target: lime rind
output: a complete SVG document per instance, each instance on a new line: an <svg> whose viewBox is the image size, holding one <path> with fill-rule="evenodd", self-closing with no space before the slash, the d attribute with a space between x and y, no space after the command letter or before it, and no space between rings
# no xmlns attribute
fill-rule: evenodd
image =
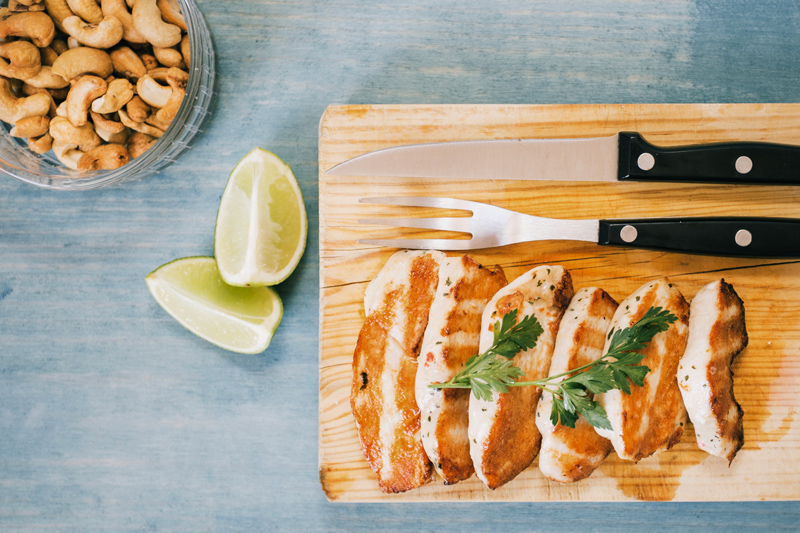
<svg viewBox="0 0 800 533"><path fill-rule="evenodd" d="M176 260L161 266L146 277L148 288L155 299L166 312L192 333L224 349L245 354L255 354L263 352L269 345L283 315L283 307L279 295L269 287L240 288L226 285L219 275L215 259L211 257L190 257ZM270 308L268 312L260 314L256 311L263 304L269 304Z"/></svg>
<svg viewBox="0 0 800 533"><path fill-rule="evenodd" d="M243 287L250 286L272 286L284 281L297 267L307 245L307 216L302 192L290 167L272 152L256 147L244 157L232 170L221 199L215 229L215 255L222 278L230 285ZM272 198L270 188L281 180L289 186L294 205L289 206L290 212L296 207L296 217L286 223L299 225L296 232L297 240L291 254L280 269L266 263L282 252L279 239L282 226L273 219L280 214L271 212L268 200ZM272 166L272 173L265 177L261 174L268 165ZM253 170L248 170L247 165L253 165Z"/></svg>

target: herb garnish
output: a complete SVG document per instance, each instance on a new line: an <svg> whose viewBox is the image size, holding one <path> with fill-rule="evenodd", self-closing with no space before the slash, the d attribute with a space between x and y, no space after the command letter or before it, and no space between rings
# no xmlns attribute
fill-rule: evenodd
<svg viewBox="0 0 800 533"><path fill-rule="evenodd" d="M579 416L583 415L592 426L612 430L604 408L588 396L618 389L626 394L630 394L629 380L642 387L645 375L651 370L647 366L639 365L644 356L635 351L643 349L657 333L667 330L678 319L675 315L659 307L651 307L637 323L625 329L610 332L611 341L607 353L591 363L542 380L515 381L525 375L511 360L517 353L534 347L543 330L535 316L527 316L516 325L517 310L511 311L494 324L494 338L492 346L484 352L471 357L461 371L448 382L431 384L430 388L470 388L477 399L491 401L494 392L505 393L509 387L526 386L536 386L552 394L554 399L550 417L553 424L561 424L573 428Z"/></svg>

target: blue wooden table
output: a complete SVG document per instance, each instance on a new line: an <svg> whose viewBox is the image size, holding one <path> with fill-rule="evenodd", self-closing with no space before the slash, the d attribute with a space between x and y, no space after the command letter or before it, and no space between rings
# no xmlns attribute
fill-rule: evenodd
<svg viewBox="0 0 800 533"><path fill-rule="evenodd" d="M160 176L83 194L48 192L0 176L0 530L275 530L356 531L381 529L441 531L679 529L798 529L800 505L792 502L689 504L583 504L342 505L328 503L319 487L317 470L318 276L317 125L324 108L331 103L503 103L788 102L800 100L800 5L793 0L708 2L700 0L551 1L413 0L386 4L367 0L208 0L199 2L213 35L219 62L214 115L193 149ZM293 167L305 194L310 226L307 252L295 274L277 289L286 306L283 321L268 351L255 357L223 352L187 332L158 307L143 284L146 273L177 257L212 254L216 208L231 167L255 145L274 151Z"/></svg>

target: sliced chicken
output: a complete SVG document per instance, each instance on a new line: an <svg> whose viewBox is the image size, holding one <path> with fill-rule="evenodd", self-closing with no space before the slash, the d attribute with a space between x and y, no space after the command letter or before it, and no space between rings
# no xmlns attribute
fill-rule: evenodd
<svg viewBox="0 0 800 533"><path fill-rule="evenodd" d="M597 434L595 430L582 415L572 428L559 424L554 426L550 419L554 395L548 392L543 392L537 408L536 424L542 435L542 443L538 461L540 470L550 480L560 482L574 482L588 477L606 457L612 448L611 441ZM554 376L590 363L603 355L603 348L613 315L618 306L617 302L602 289L591 287L577 291L562 319L556 339L549 375Z"/></svg>
<svg viewBox="0 0 800 533"><path fill-rule="evenodd" d="M595 428L600 435L610 439L618 456L623 459L636 461L669 448L680 440L687 418L676 377L679 362L685 351L688 335L689 306L677 288L666 277L645 284L623 301L615 313L604 349L604 353L608 351L612 332L632 326L652 307L661 307L679 318L666 331L656 334L641 352L645 356L641 363L650 369L641 387L631 383L631 394L627 395L619 390L613 390L597 395L595 399L604 406L612 427L612 431Z"/></svg>
<svg viewBox="0 0 800 533"><path fill-rule="evenodd" d="M420 411L422 441L426 452L436 470L446 484L452 484L470 477L474 471L469 451L468 419L469 389L431 389L429 384L448 381L463 369L468 359L478 353L478 348L482 313L486 304L496 292L508 283L500 266L495 270L484 268L468 256L446 259L439 269L439 282L431 308L429 321L423 339L416 379L416 396Z"/></svg>
<svg viewBox="0 0 800 533"><path fill-rule="evenodd" d="M726 458L730 464L743 444L742 410L734 396L731 362L748 344L743 303L731 285L722 279L703 287L691 302L688 343L680 364L677 376L686 409L694 427L698 446L712 455Z"/></svg>
<svg viewBox="0 0 800 533"><path fill-rule="evenodd" d="M432 467L423 448L420 433L420 418L414 391L418 355L423 334L428 321L429 311L438 283L438 270L446 255L440 252L419 252L403 251L393 255L373 281L368 285L365 295L365 308L366 320L359 335L354 354L351 405L356 422L363 451L370 466L377 474L380 488L385 492L401 492L420 486L430 480Z"/></svg>
<svg viewBox="0 0 800 533"><path fill-rule="evenodd" d="M492 401L480 400L471 395L469 401L469 426L470 452L477 475L490 489L496 489L511 480L528 467L539 452L541 436L535 422L536 405L540 396L539 387L513 387L506 393L494 393ZM550 366L555 340L561 318L574 292L570 274L560 266L540 266L527 272L499 291L486 306L483 313L479 351L483 352L493 344L493 327L508 313L517 309L517 321L534 314L543 329L535 347L517 354L512 361L524 372L527 380L541 379L546 376Z"/></svg>

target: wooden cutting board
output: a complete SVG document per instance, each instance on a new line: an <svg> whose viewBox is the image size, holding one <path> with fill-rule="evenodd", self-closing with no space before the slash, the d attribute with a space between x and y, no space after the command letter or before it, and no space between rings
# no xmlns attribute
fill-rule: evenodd
<svg viewBox="0 0 800 533"><path fill-rule="evenodd" d="M589 479L562 486L543 479L536 462L513 481L493 492L475 478L447 487L438 479L419 489L397 495L383 495L362 453L349 401L353 349L364 318L363 297L366 286L395 250L358 245L357 238L391 236L405 231L357 225L357 219L400 214L430 216L432 211L357 204L360 197L399 195L449 196L486 202L522 212L556 218L611 218L671 216L772 216L800 218L800 187L650 184L632 183L570 183L495 180L463 181L327 176L325 170L356 155L387 147L424 142L508 138L587 137L611 135L620 131L638 131L654 144L669 145L742 140L800 144L800 104L737 104L729 105L586 105L530 106L478 105L454 106L331 106L321 119L319 140L320 312L319 474L322 487L330 501L402 501L497 500L508 501L733 500L800 499L800 423L795 419L800 402L800 260L737 259L623 249L576 242L537 242L479 251L472 254L481 264L501 264L510 280L538 264L561 264L570 270L576 287L601 286L619 301L648 280L667 275L690 300L704 284L723 277L733 285L745 303L750 343L734 363L736 396L744 411L745 445L729 468L726 461L698 450L691 427L676 447L636 464L620 460L613 453Z"/></svg>

